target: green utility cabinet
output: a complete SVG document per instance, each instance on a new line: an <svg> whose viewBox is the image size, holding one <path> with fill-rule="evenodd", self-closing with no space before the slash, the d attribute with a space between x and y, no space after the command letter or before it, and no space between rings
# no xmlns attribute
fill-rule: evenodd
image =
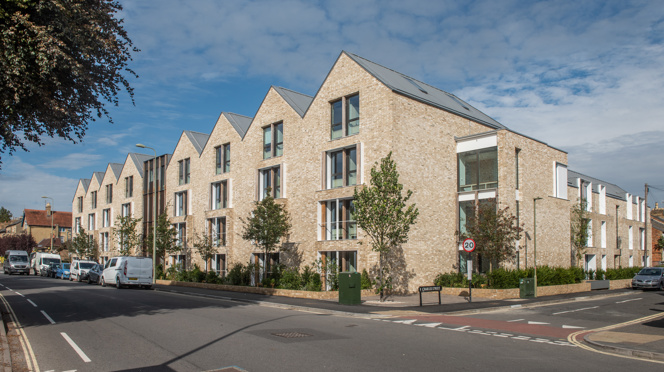
<svg viewBox="0 0 664 372"><path fill-rule="evenodd" d="M339 289L339 304L350 305L361 305L361 274L356 272L341 272L338 277Z"/></svg>
<svg viewBox="0 0 664 372"><path fill-rule="evenodd" d="M534 278L523 278L521 279L520 280L520 298L534 298L535 296L535 285Z"/></svg>

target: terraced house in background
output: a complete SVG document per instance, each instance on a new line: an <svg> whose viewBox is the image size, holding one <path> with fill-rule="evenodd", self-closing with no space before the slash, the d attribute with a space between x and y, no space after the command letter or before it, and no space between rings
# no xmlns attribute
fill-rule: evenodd
<svg viewBox="0 0 664 372"><path fill-rule="evenodd" d="M454 95L350 53L342 52L313 97L279 87L270 87L254 118L223 112L208 135L185 129L167 164L165 180L165 209L177 230L181 251L168 259L168 264L205 265L192 247L192 242L203 234L210 236L218 250L209 267L222 273L233 263L280 262L291 266L335 259L341 270L372 270L379 260L353 218L353 190L368 184L372 166L392 151L404 187L414 192L412 199L421 212L407 242L398 253L397 268L392 273L396 287L413 292L419 285L430 284L437 273L464 269L466 264L456 233L465 226L466 219L483 200L496 199L500 208L508 206L526 230L513 260L506 266L533 266L535 257L532 247L534 198L543 198L537 202L537 265L568 266L572 263L570 236L570 207L584 196L589 202L591 238L584 264L589 268L638 265L648 262L646 220L650 217L643 201L611 184L567 170L567 153L507 128ZM269 193L292 214L292 230L279 251L267 257L253 243L243 240L241 219L250 215L255 203ZM91 221L84 226L106 240L96 218L106 207L93 201L104 194L108 182L122 182L122 178L94 174L91 181L81 180L74 199L75 218ZM133 183L147 188L149 182ZM83 208L76 209L81 196ZM115 173L110 165L105 173ZM110 245L104 253L114 251Z"/></svg>

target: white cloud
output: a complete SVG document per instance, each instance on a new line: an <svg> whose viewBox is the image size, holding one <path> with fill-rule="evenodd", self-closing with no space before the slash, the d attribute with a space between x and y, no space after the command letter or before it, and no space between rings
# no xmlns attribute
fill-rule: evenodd
<svg viewBox="0 0 664 372"><path fill-rule="evenodd" d="M102 155L87 153L71 153L66 155L38 165L42 170L57 169L77 170L98 164L101 159L102 161Z"/></svg>

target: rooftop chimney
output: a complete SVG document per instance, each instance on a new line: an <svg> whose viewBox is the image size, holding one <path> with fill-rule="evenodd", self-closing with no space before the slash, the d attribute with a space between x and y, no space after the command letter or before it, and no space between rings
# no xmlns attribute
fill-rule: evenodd
<svg viewBox="0 0 664 372"><path fill-rule="evenodd" d="M45 208L46 210L46 216L49 217L50 217L52 213L51 208L51 204L49 203L47 203Z"/></svg>

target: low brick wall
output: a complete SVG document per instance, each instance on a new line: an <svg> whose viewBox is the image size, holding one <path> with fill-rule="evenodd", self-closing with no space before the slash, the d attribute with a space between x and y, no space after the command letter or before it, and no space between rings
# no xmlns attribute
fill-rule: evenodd
<svg viewBox="0 0 664 372"><path fill-rule="evenodd" d="M269 288L261 287L243 286L225 285L202 283L184 282L165 280L157 280L156 283L160 285L175 286L209 289L225 291L249 293L297 298L316 299L338 299L338 291L319 291L321 292L309 291L292 290ZM373 290L361 290L361 296L364 297L376 295Z"/></svg>
<svg viewBox="0 0 664 372"><path fill-rule="evenodd" d="M573 293L586 292L591 290L591 285L589 281L584 283L550 286L537 286L537 293L538 297ZM495 289L473 288L472 293L473 297L493 299L499 300L506 299L520 298L520 288L504 289ZM441 292L442 294L456 296L462 296L466 297L469 295L468 288L456 288L444 287ZM631 287L631 279L624 279L622 280L614 280L610 281L610 289L619 289Z"/></svg>
<svg viewBox="0 0 664 372"><path fill-rule="evenodd" d="M611 280L609 289L616 289L631 288L631 285L632 279L622 279L620 280Z"/></svg>

